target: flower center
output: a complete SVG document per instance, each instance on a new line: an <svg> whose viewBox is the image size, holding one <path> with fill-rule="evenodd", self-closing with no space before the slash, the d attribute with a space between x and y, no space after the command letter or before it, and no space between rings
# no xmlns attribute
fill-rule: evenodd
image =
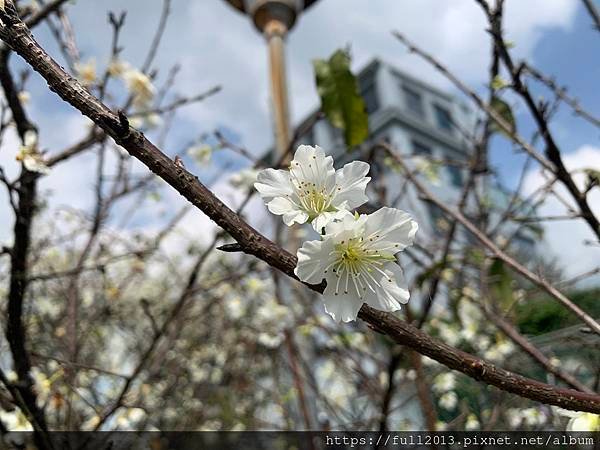
<svg viewBox="0 0 600 450"><path fill-rule="evenodd" d="M349 244L348 247L342 250L341 258L350 264L359 262L362 256L363 250L358 246Z"/></svg>
<svg viewBox="0 0 600 450"><path fill-rule="evenodd" d="M309 215L309 220L312 220L324 212L331 212L336 210L331 204L332 198L331 192L326 192L325 187L319 187L315 184L301 181L297 187L297 193L300 203L303 208Z"/></svg>
<svg viewBox="0 0 600 450"><path fill-rule="evenodd" d="M362 299L368 288L375 293L377 287L381 287L381 283L385 281L391 283L392 281L388 273L383 270L385 265L396 260L393 254L369 248L368 244L369 240L365 241L362 237L348 239L336 244L332 253L333 261L324 271L326 273L331 269L336 277L335 295L344 294L348 294L350 289L354 288L358 297Z"/></svg>
<svg viewBox="0 0 600 450"><path fill-rule="evenodd" d="M298 199L295 201L309 216L310 222L324 212L332 212L337 209L332 205L336 192L340 190L337 184L328 188L325 180L326 174L323 174L316 156L312 156L312 161L305 166L294 160L290 168L290 178L295 188L295 193ZM312 180L319 180L316 183Z"/></svg>

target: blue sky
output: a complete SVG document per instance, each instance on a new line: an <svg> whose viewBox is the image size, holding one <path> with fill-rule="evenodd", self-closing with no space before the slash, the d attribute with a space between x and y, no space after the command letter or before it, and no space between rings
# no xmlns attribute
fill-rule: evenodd
<svg viewBox="0 0 600 450"><path fill-rule="evenodd" d="M288 40L288 73L293 120L297 122L318 105L311 65L313 59L326 57L339 48L351 45L356 70L376 56L443 89L454 90L449 82L418 58L409 54L391 35L391 30L399 30L445 63L451 70L477 90L483 90L488 70L489 40L485 32L483 15L473 0L369 0L322 0L302 17ZM165 152L174 155L199 136L218 128L225 131L255 155L261 154L271 143L267 58L264 43L247 18L235 12L222 0L174 0L171 19L155 65L159 85L174 64L182 64L175 91L192 96L220 84L222 92L200 104L179 111L164 147ZM600 116L600 93L597 81L600 77L600 38L578 0L507 0L506 28L509 39L515 43L515 58L523 58L543 71L555 76L594 113ZM100 69L106 64L110 45L110 28L106 19L108 11L128 10L127 22L123 33L124 59L139 66L144 58L160 13L161 0L78 0L69 9L83 60L94 57ZM41 125L41 143L50 153L57 152L86 133L88 122L49 91L41 79L34 74L27 85L32 98L29 108L32 118ZM52 204L90 208L93 190L90 174L93 155L83 155L53 171L43 182L42 187L53 191ZM570 163L579 165L593 163L598 146L599 131L565 112L557 116L553 128L560 144L572 157ZM506 185L514 185L521 160L503 138L494 138L492 159ZM190 162L187 166L204 180L212 180L229 157L217 156L216 165L205 169ZM18 169L8 139L0 153L0 163L12 174ZM517 101L512 99L519 120L519 131L528 139L533 125ZM572 261L581 260L578 248L559 234L552 246L556 254L562 254L565 246L573 252ZM59 51L47 29L40 27L35 34L52 55L60 59ZM201 213L195 211L185 223L190 230L209 225ZM532 172L528 180L529 190L539 183L539 174ZM583 226L572 238L579 243L588 236ZM10 237L6 224L0 227L0 241ZM597 254L589 254L589 264L600 263ZM232 194L219 185L220 191L227 201ZM235 167L243 166L244 160L236 156ZM3 191L0 195L0 209L6 205ZM173 206L182 202L177 195L173 195ZM556 211L556 205L551 205L550 212Z"/></svg>
<svg viewBox="0 0 600 450"><path fill-rule="evenodd" d="M580 100L582 106L597 117L600 117L600 90L598 84L600 77L600 64L597 56L600 52L600 37L598 32L591 27L590 19L584 9L580 6L569 29L554 29L549 32L543 33L534 48L531 57L526 60L548 75L556 77L560 84L569 88L569 94ZM564 153L571 153L585 145L598 145L600 134L599 130L571 113L569 109L562 109L555 119L552 127L557 141ZM506 141L497 138L494 147L493 160L508 185L514 185L517 181L518 174L513 170L516 165L515 160L507 150ZM530 136L534 129L534 125L524 107L517 103L513 103L516 107L519 130L525 137ZM535 93L550 99L548 90L533 81L529 83ZM517 156L516 161L524 160Z"/></svg>

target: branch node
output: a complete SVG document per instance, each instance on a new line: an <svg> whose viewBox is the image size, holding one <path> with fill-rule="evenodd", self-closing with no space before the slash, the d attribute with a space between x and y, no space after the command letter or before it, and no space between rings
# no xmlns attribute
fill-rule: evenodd
<svg viewBox="0 0 600 450"><path fill-rule="evenodd" d="M242 252L243 250L242 246L238 243L234 243L230 244L227 244L217 247L217 250L230 253L238 252Z"/></svg>
<svg viewBox="0 0 600 450"><path fill-rule="evenodd" d="M124 112L122 110L118 110L118 115L120 126L120 133L122 134L121 138L126 139L130 134L130 124L128 119Z"/></svg>

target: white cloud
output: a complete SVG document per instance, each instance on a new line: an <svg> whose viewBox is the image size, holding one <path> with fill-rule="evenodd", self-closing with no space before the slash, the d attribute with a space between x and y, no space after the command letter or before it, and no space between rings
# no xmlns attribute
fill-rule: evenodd
<svg viewBox="0 0 600 450"><path fill-rule="evenodd" d="M572 277L600 266L600 245L585 245L585 241L597 242L597 239L588 226L582 219L565 221L550 221L545 224L545 237L552 253L558 260L568 276ZM584 146L576 151L563 157L565 165L569 171L588 168L600 169L600 147ZM565 206L555 197L549 197L547 201L541 206L538 212L540 216L558 216L568 214ZM524 194L530 194L545 183L545 179L539 170L534 170L527 174L524 185ZM588 197L588 201L597 217L600 217L600 188L593 188ZM578 173L573 177L580 189L584 187L586 176L582 173ZM556 189L561 198L570 200L570 196L562 185ZM600 277L596 277L596 281L600 281Z"/></svg>

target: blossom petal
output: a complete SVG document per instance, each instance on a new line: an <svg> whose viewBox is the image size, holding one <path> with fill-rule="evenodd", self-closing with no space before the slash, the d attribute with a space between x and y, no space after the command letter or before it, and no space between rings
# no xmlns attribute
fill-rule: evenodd
<svg viewBox="0 0 600 450"><path fill-rule="evenodd" d="M415 235L418 229L418 225L408 213L394 208L384 207L367 216L365 224L365 236L369 237L374 236L378 236L369 247L375 250L394 246L394 253L400 251L413 244Z"/></svg>
<svg viewBox="0 0 600 450"><path fill-rule="evenodd" d="M340 170L336 171L336 178L337 190L334 201L334 206L342 205L345 201L347 209L353 209L367 202L368 198L365 194L366 187L371 178L365 176L369 171L370 165L362 161L356 161L347 164Z"/></svg>
<svg viewBox="0 0 600 450"><path fill-rule="evenodd" d="M364 301L358 297L355 292L351 291L346 295L342 290L335 296L336 286L336 277L332 275L327 277L327 286L323 294L325 305L325 310L336 322L348 322L356 320L359 311Z"/></svg>
<svg viewBox="0 0 600 450"><path fill-rule="evenodd" d="M32 130L27 130L24 135L24 146L30 148L32 148L36 146L38 141L38 136L36 131Z"/></svg>
<svg viewBox="0 0 600 450"><path fill-rule="evenodd" d="M379 281L380 286L376 287L375 292L366 290L365 302L374 308L384 311L391 312L396 311L401 309L401 304L406 304L410 296L406 281L401 268L396 264L389 264L385 270L387 277L382 275Z"/></svg>
<svg viewBox="0 0 600 450"><path fill-rule="evenodd" d="M326 228L328 224L336 220L340 220L344 218L349 212L345 210L338 210L340 211L327 212L323 212L312 221L313 229L319 233L322 233L323 228Z"/></svg>
<svg viewBox="0 0 600 450"><path fill-rule="evenodd" d="M27 170L31 172L35 172L44 175L48 175L50 172L50 168L47 166L39 155L26 155L23 160L23 163Z"/></svg>
<svg viewBox="0 0 600 450"><path fill-rule="evenodd" d="M295 223L303 224L308 220L308 214L298 208L295 204L285 197L277 197L266 204L270 212L276 215L282 215L284 223L289 226L293 225Z"/></svg>
<svg viewBox="0 0 600 450"><path fill-rule="evenodd" d="M594 432L600 430L600 416L590 413L581 413L580 415L570 420L567 426L567 431L582 432Z"/></svg>
<svg viewBox="0 0 600 450"><path fill-rule="evenodd" d="M346 232L346 235L342 238L344 239L350 235L353 237L359 233L366 219L367 215L362 215L357 218L350 212L346 210L340 210L338 216L336 217L337 221L327 223L326 228L326 235L334 235L342 232Z"/></svg>
<svg viewBox="0 0 600 450"><path fill-rule="evenodd" d="M327 190L331 190L335 184L335 171L333 167L333 158L330 156L326 156L322 148L318 146L313 147L306 145L300 145L295 153L294 158L291 163L290 167L290 171L295 178L319 186L325 186Z"/></svg>
<svg viewBox="0 0 600 450"><path fill-rule="evenodd" d="M299 279L307 283L318 284L325 278L325 270L329 264L330 260L330 255L333 249L333 242L330 238L322 241L318 240L308 241L304 242L302 246L297 253L298 262L294 272Z"/></svg>
<svg viewBox="0 0 600 450"><path fill-rule="evenodd" d="M276 197L284 197L293 193L293 186L290 180L289 173L283 170L277 170L270 168L260 171L257 175L257 180L254 184L254 186L263 198L269 199Z"/></svg>
<svg viewBox="0 0 600 450"><path fill-rule="evenodd" d="M573 411L554 406L551 406L551 408L554 412L555 413L559 415L571 418L575 418L579 417L582 413L578 411Z"/></svg>

